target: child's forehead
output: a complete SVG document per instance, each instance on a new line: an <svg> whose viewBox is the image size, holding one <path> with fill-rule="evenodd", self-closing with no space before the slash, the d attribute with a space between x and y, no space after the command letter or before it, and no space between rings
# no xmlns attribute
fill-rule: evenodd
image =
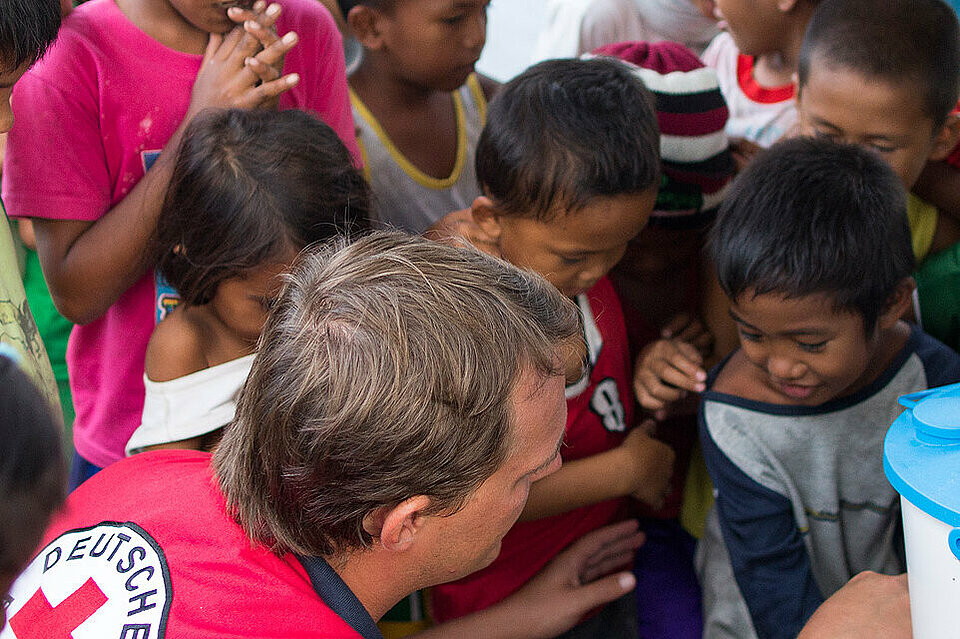
<svg viewBox="0 0 960 639"><path fill-rule="evenodd" d="M828 292L817 292L805 294L791 294L781 291L765 291L759 292L755 289L748 289L731 301L731 314L735 320L760 328L780 329L776 332L794 330L827 331L840 329L851 323L856 322L862 325L863 315L856 310L840 307L836 295Z"/></svg>
<svg viewBox="0 0 960 639"><path fill-rule="evenodd" d="M885 74L874 73L848 65L830 62L819 55L814 55L803 82L799 83L800 97L800 110L804 108L804 95L809 95L811 86L818 89L827 88L834 93L848 96L852 100L863 103L880 101L896 104L901 110L905 105L911 111L924 112L925 88L919 80L912 80L893 73Z"/></svg>

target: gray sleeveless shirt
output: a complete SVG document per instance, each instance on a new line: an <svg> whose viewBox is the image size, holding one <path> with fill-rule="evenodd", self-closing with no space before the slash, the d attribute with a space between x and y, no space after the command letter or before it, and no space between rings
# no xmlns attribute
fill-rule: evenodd
<svg viewBox="0 0 960 639"><path fill-rule="evenodd" d="M449 212L469 207L481 192L475 177L474 158L477 141L486 119L486 101L476 74L471 74L465 84L452 94L455 108L458 135L456 159L452 173L447 178L435 178L422 172L403 156L371 113L351 89L350 94L354 122L358 132L358 143L363 156L364 172L373 193L374 224L381 228L393 228L419 234Z"/></svg>

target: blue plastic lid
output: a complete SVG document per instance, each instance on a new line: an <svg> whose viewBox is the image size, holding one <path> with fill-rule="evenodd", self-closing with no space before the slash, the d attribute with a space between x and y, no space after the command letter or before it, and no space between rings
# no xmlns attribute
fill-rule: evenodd
<svg viewBox="0 0 960 639"><path fill-rule="evenodd" d="M904 497L927 514L954 527L960 526L960 383L902 396L899 401L906 409L891 426L885 438L883 458L885 473L892 486Z"/></svg>

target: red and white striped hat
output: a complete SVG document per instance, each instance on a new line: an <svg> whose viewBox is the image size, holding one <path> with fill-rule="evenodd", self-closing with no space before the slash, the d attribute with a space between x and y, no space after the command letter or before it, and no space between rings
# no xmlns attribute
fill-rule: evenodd
<svg viewBox="0 0 960 639"><path fill-rule="evenodd" d="M661 137L660 147L663 175L655 209L650 219L650 225L674 228L697 228L712 220L724 196L735 171L735 165L724 130L729 113L721 93L715 71L702 63L694 53L681 44L672 42L624 42L599 47L590 55L615 57L637 67L636 72L655 97L657 114Z"/></svg>

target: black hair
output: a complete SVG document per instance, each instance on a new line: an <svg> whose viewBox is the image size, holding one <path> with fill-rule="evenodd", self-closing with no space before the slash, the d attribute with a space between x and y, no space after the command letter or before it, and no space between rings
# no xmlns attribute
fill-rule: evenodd
<svg viewBox="0 0 960 639"><path fill-rule="evenodd" d="M915 263L907 219L905 190L894 172L876 153L855 145L839 144L823 139L798 138L784 141L759 154L736 179L719 211L708 245L721 286L732 301L749 291L755 295L778 293L791 298L821 293L833 296L835 309L860 313L869 334L900 283L914 271Z"/></svg>
<svg viewBox="0 0 960 639"><path fill-rule="evenodd" d="M806 31L799 59L798 77L801 92L815 60L834 69L848 69L868 77L899 85L906 84L923 95L923 112L934 121L935 127L940 127L954 107L960 94L960 27L955 12L943 0L824 0L815 11Z"/></svg>
<svg viewBox="0 0 960 639"><path fill-rule="evenodd" d="M0 441L4 442L0 448L0 577L8 578L18 573L36 549L50 517L62 502L66 492L66 463L61 444L62 424L53 414L47 401L27 376L9 357L0 355Z"/></svg>
<svg viewBox="0 0 960 639"><path fill-rule="evenodd" d="M295 251L336 236L364 231L369 228L369 187L360 172L354 167L348 150L329 126L303 111L239 110L212 111L198 116L185 131L153 240L153 255L160 273L177 291L185 304L204 304L211 300L220 282L243 274L262 266L291 248Z"/></svg>
<svg viewBox="0 0 960 639"><path fill-rule="evenodd" d="M32 63L40 59L48 47L55 39L61 22L60 5L57 0L0 0L0 64L7 73L26 63Z"/></svg>
<svg viewBox="0 0 960 639"><path fill-rule="evenodd" d="M659 133L652 95L628 64L611 58L547 60L531 67L505 85L490 105L486 124L479 139L476 152L477 179L504 214L531 215L542 221L555 216L560 209L578 210L594 198L641 192L658 186L660 173Z"/></svg>

